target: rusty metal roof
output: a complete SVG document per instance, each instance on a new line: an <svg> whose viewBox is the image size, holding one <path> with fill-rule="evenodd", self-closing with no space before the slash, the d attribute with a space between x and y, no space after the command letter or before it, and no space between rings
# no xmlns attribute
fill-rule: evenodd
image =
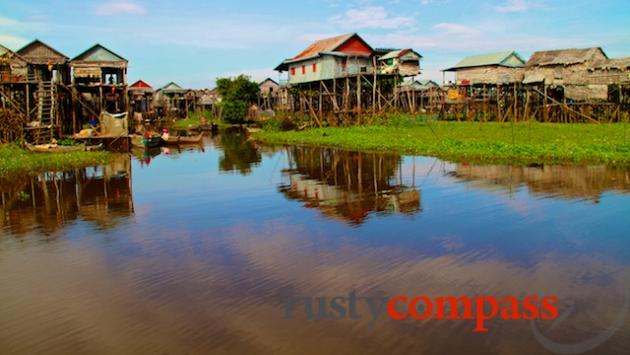
<svg viewBox="0 0 630 355"><path fill-rule="evenodd" d="M350 33L320 40L313 43L300 53L291 59L293 60L313 57L318 55L322 52L333 52L344 43L353 37L358 35L355 33Z"/></svg>

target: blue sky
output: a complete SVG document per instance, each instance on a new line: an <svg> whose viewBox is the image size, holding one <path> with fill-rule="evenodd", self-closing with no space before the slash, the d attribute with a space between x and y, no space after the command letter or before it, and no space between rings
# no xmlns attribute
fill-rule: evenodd
<svg viewBox="0 0 630 355"><path fill-rule="evenodd" d="M543 49L600 46L612 57L630 56L630 1L544 0L485 0L471 1L449 0L330 0L301 2L293 1L228 1L181 0L175 1L121 0L95 1L32 0L26 1L0 0L0 43L14 50L35 38L39 38L72 58L97 41L130 60L129 81L142 78L157 88L173 80L184 86L197 88L214 86L215 77L245 73L257 80L267 77L278 78L272 69L285 58L293 56L315 39L343 33L357 32L375 47L412 47L424 56L422 78L442 80L440 70L453 64L466 55L514 49L527 58L534 50Z"/></svg>

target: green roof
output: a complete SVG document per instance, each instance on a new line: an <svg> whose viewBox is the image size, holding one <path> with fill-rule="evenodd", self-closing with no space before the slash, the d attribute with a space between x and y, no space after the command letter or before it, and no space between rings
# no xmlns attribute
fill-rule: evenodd
<svg viewBox="0 0 630 355"><path fill-rule="evenodd" d="M507 51L503 52L477 55L466 57L454 66L443 71L455 71L459 69L475 67L488 66L522 67L525 65L525 61L514 51Z"/></svg>
<svg viewBox="0 0 630 355"><path fill-rule="evenodd" d="M83 52L71 60L75 61L79 60L87 62L118 62L122 61L127 62L127 60L114 52L101 45L97 43L93 46Z"/></svg>

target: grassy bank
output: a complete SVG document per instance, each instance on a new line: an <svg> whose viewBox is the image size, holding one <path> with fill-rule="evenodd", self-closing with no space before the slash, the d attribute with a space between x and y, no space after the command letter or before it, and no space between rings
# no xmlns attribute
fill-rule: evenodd
<svg viewBox="0 0 630 355"><path fill-rule="evenodd" d="M0 145L0 178L11 178L12 176L27 175L32 175L47 171L60 171L100 164L106 162L109 156L109 152L79 152L57 153L34 153L26 151L15 144Z"/></svg>
<svg viewBox="0 0 630 355"><path fill-rule="evenodd" d="M535 122L509 123L445 122L409 122L405 124L338 128L326 128L284 132L264 130L256 133L254 138L267 143L313 144L368 151L385 151L432 156L459 161L530 163L587 163L630 166L630 128L623 124L546 124Z"/></svg>
<svg viewBox="0 0 630 355"><path fill-rule="evenodd" d="M216 124L221 128L229 127L230 125L217 118L213 117L210 112L205 111L200 113L194 112L195 113L190 113L188 118L184 119L177 120L172 124L170 128L174 130L186 130L201 124L202 119L206 119L208 123L212 123Z"/></svg>

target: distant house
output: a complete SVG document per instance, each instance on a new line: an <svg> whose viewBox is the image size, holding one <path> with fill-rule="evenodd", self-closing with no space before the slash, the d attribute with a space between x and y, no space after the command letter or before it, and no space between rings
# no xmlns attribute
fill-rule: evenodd
<svg viewBox="0 0 630 355"><path fill-rule="evenodd" d="M138 80L130 86L128 91L132 110L137 113L145 113L149 111L151 105L154 92L153 88L148 84L142 80Z"/></svg>
<svg viewBox="0 0 630 355"><path fill-rule="evenodd" d="M272 109L276 108L278 100L280 94L280 86L277 82L270 78L267 78L259 84L259 89L260 91L259 96L259 100L258 104L263 110Z"/></svg>
<svg viewBox="0 0 630 355"><path fill-rule="evenodd" d="M95 44L74 58L70 62L70 66L72 70L74 85L97 86L107 85L114 86L127 86L127 73L128 61L124 58L103 46L99 44Z"/></svg>
<svg viewBox="0 0 630 355"><path fill-rule="evenodd" d="M594 61L588 71L588 78L590 83L597 84L607 84L612 85L616 84L618 85L623 83L627 84L630 83L630 57L626 57L624 58L617 58Z"/></svg>
<svg viewBox="0 0 630 355"><path fill-rule="evenodd" d="M314 42L304 50L292 58L285 60L274 69L281 72L289 72L288 83L292 85L343 77L347 75L373 72L373 66L371 58L375 52L357 33L352 33L324 39Z"/></svg>
<svg viewBox="0 0 630 355"><path fill-rule="evenodd" d="M525 67L525 62L519 54L514 51L503 52L486 54L471 56L465 58L452 67L444 70L444 72L454 72L456 75L456 81L457 85L471 85L494 84L511 83L521 81L523 74L523 67Z"/></svg>
<svg viewBox="0 0 630 355"><path fill-rule="evenodd" d="M589 78L589 69L593 69L595 66L603 64L609 61L608 57L600 47L593 48L577 49L566 49L543 51L538 51L533 54L528 61L523 82L525 84L542 84L547 86L560 87L564 88L564 96L575 100L598 99L607 99L608 95L608 85L592 82Z"/></svg>
<svg viewBox="0 0 630 355"><path fill-rule="evenodd" d="M269 97L273 96L278 93L280 86L277 82L270 78L268 78L264 80L259 84L260 94L263 97Z"/></svg>
<svg viewBox="0 0 630 355"><path fill-rule="evenodd" d="M82 99L91 102L93 108L92 112L87 112L88 115L96 115L102 110L110 112L119 112L128 111L127 74L128 62L126 59L105 47L99 44L95 44L71 60L69 65L72 73L72 84L74 88L80 92Z"/></svg>
<svg viewBox="0 0 630 355"><path fill-rule="evenodd" d="M9 49L1 45L0 46L0 83L12 83L25 81L28 73L27 66L27 61L23 57Z"/></svg>
<svg viewBox="0 0 630 355"><path fill-rule="evenodd" d="M378 59L380 74L386 75L393 74L404 76L416 76L420 74L420 61L423 57L412 49L403 49L401 50L395 50L387 53Z"/></svg>
<svg viewBox="0 0 630 355"><path fill-rule="evenodd" d="M40 40L36 39L17 51L28 63L29 71L37 80L49 81L54 80L66 84L70 84L70 68L68 64L69 58L65 55Z"/></svg>
<svg viewBox="0 0 630 355"><path fill-rule="evenodd" d="M419 92L423 92L438 89L440 89L440 85L436 82L432 80L416 80L412 81L407 81L403 82L400 86L401 91L410 91L408 90Z"/></svg>
<svg viewBox="0 0 630 355"><path fill-rule="evenodd" d="M183 88L179 85L173 82L167 84L155 92L155 106L163 109L163 113L174 112L179 116L183 117L187 111L187 99L189 90ZM194 92L193 97L194 99Z"/></svg>

